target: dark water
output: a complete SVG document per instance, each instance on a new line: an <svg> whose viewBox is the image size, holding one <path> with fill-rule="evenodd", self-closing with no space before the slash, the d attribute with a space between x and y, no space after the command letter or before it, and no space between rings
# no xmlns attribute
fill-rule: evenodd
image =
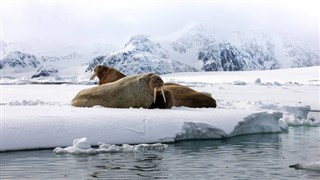
<svg viewBox="0 0 320 180"><path fill-rule="evenodd" d="M92 156L58 155L54 154L52 150L28 151L1 153L1 179L95 179L99 178L104 179L270 179L320 179L320 171L301 170L297 170L287 167L292 164L316 161L320 161L320 127L291 127L288 133L278 134L267 134L242 136L224 140L187 141L170 144L166 151L159 152L124 153L104 154L100 154Z"/></svg>

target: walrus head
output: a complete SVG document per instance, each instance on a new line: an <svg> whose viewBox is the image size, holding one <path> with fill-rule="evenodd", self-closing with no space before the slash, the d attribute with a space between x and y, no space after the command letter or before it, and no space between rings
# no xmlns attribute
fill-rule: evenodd
<svg viewBox="0 0 320 180"><path fill-rule="evenodd" d="M166 100L163 88L164 84L163 80L157 75L155 74L149 74L152 76L150 76L148 84L149 84L149 88L150 92L153 92L153 101L154 99L153 103L157 102L156 101L157 95L157 91L161 91L161 92L164 102L166 102Z"/></svg>
<svg viewBox="0 0 320 180"><path fill-rule="evenodd" d="M175 100L172 93L168 90L167 91L164 87L164 92L165 98L161 98L164 96L163 95L161 91L157 91L156 97L157 95L156 102L153 102L151 106L150 105L150 109L156 109L154 108L165 109L169 109L173 107L174 105L175 107ZM166 101L163 100L165 99ZM160 97L161 95L162 97Z"/></svg>
<svg viewBox="0 0 320 180"><path fill-rule="evenodd" d="M301 164L293 164L295 165L290 165L289 168L293 168L297 170L297 169L301 169L302 168Z"/></svg>
<svg viewBox="0 0 320 180"><path fill-rule="evenodd" d="M95 67L93 74L90 79L91 80L92 80L96 77L94 76L98 76L99 80L105 73L109 68L109 67L101 65L99 65Z"/></svg>

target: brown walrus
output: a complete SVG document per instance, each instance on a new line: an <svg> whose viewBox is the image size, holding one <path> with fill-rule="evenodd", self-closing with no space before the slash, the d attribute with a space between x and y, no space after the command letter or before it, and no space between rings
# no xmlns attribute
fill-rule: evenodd
<svg viewBox="0 0 320 180"><path fill-rule="evenodd" d="M171 108L174 104L174 100L170 92L163 89L164 84L162 79L157 75L152 73L145 74L125 77L117 81L110 83L105 84L82 90L74 97L72 101L72 105L78 107L92 107L98 105L105 107L120 108L131 108L129 107L138 108L142 107L145 108ZM161 95L162 96L162 100L158 97Z"/></svg>
<svg viewBox="0 0 320 180"><path fill-rule="evenodd" d="M113 68L101 65L99 65L94 69L94 73L91 77L90 80L93 80L96 75L99 79L99 85L101 85L107 83L116 81L122 78L127 76L125 75Z"/></svg>
<svg viewBox="0 0 320 180"><path fill-rule="evenodd" d="M196 108L199 107L211 107L215 108L217 106L216 104L216 100L209 95L207 94L198 92L188 87L181 85L173 83L165 83L164 86L164 90L166 91L170 91L174 98L174 106L178 106L176 107L183 106ZM111 75L114 77L107 80L104 79L103 82L99 77L101 77L101 75L96 74L96 70L94 71L96 75L97 75L99 79L99 84L114 82L110 79L112 79L115 81L124 77L125 75L118 71L118 72L122 75L116 76L114 76L114 72L118 70L111 68L113 69L113 73ZM110 68L108 67L99 65L99 66L95 67L100 70ZM106 72L98 71L103 74L104 77L107 77L109 73L105 71ZM102 68L102 67L106 67L107 68ZM161 106L159 105L154 105L157 106Z"/></svg>
<svg viewBox="0 0 320 180"><path fill-rule="evenodd" d="M204 93L198 92L186 86L181 85L173 83L165 83L164 85L164 89L169 91L173 94L175 101L175 106L180 107L178 106L183 106L196 108L207 107L216 107L216 102L214 98L213 98L209 95Z"/></svg>

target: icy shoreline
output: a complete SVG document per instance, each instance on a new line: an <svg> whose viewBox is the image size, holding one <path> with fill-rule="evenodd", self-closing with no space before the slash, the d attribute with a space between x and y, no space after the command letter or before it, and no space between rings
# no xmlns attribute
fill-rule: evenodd
<svg viewBox="0 0 320 180"><path fill-rule="evenodd" d="M5 105L0 106L3 112L1 126L1 144L0 151L22 150L33 149L44 149L58 147L68 147L72 141L81 137L89 138L92 146L98 146L100 141L109 144L130 144L153 143L170 143L185 140L210 139L222 139L242 135L264 133L279 133L288 131L288 125L299 125L320 126L319 119L314 122L310 120L309 113L310 108L306 106L286 107L281 107L276 110L234 109L190 108L180 107L167 110L159 109L119 109L99 107L89 108L76 108L69 105L28 105L22 106L18 104L9 106Z"/></svg>
<svg viewBox="0 0 320 180"><path fill-rule="evenodd" d="M23 85L1 85L1 144L0 151L62 147L68 147L73 140L83 137L87 137L93 145L98 145L98 142L104 142L108 144L129 144L171 142L182 140L197 139L215 139L228 138L234 136L255 133L275 133L287 130L288 126L320 126L320 113L315 111L320 110L319 95L319 67L255 72L225 72L173 74L162 76L167 81L182 82L198 91L211 94L217 101L218 109L209 109L203 108L197 109L181 107L167 110L155 109L117 109L97 107L91 108L75 108L70 105L71 99L81 90L95 85L54 84L50 85L29 84ZM267 82L279 82L273 84ZM288 80L293 82L287 84Z"/></svg>

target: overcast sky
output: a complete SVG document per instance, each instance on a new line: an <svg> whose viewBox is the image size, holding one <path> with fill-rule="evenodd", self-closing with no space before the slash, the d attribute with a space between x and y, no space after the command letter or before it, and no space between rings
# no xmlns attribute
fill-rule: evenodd
<svg viewBox="0 0 320 180"><path fill-rule="evenodd" d="M266 31L277 31L290 34L308 43L315 49L319 49L319 19L320 5L319 1L307 0L294 1L278 0L243 1L239 0L227 1L168 1L125 0L103 1L96 1L92 0L86 1L59 1L55 0L43 1L39 0L35 1L29 1L1 0L2 39L7 42L19 41L28 42L40 41L50 44L62 44L67 45L78 44L82 45L98 43L108 43L123 46L133 34L147 34L153 36L162 36L173 32L191 23L199 22L209 30L214 30L218 34L222 34L226 31L234 30L247 31L256 29Z"/></svg>

